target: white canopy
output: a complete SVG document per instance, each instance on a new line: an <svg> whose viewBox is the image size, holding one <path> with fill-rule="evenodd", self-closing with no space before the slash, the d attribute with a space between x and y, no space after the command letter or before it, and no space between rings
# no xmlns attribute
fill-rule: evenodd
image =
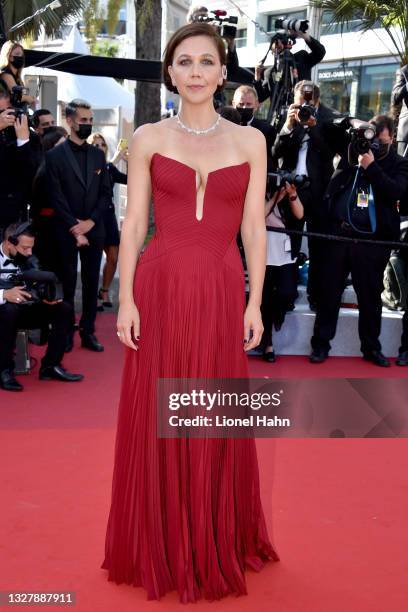
<svg viewBox="0 0 408 612"><path fill-rule="evenodd" d="M118 107L122 107L122 113L131 121L134 109L134 95L119 84L114 78L79 75L54 70L37 66L30 66L24 70L24 75L49 76L57 77L58 89L58 100L66 103L75 98L80 98L89 102L93 108L102 108L104 109ZM70 53L89 54L90 52L77 27L74 24L68 37L61 48L57 49L62 53L66 52Z"/></svg>

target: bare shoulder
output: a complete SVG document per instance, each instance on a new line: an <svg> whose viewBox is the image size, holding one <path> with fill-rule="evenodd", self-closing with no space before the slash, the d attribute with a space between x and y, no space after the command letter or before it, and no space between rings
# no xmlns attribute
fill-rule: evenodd
<svg viewBox="0 0 408 612"><path fill-rule="evenodd" d="M250 126L241 126L227 120L224 121L224 130L228 135L230 142L233 142L236 150L241 151L244 157L251 161L255 154L255 159L259 153L259 151L265 150L265 137L261 131Z"/></svg>
<svg viewBox="0 0 408 612"><path fill-rule="evenodd" d="M165 138L165 132L169 129L170 125L169 126L170 119L165 119L155 123L147 123L140 126L134 132L132 139L132 149L137 150L138 155L150 160L151 156L159 149L163 142L163 138Z"/></svg>

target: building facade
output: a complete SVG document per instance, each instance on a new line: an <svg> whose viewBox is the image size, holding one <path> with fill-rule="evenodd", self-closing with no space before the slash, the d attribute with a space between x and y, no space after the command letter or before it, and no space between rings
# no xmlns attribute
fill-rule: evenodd
<svg viewBox="0 0 408 612"><path fill-rule="evenodd" d="M332 17L328 12L322 15L307 2L299 0L247 0L237 3L233 0L220 2L212 0L204 4L211 10L223 8L230 14L238 17L237 50L241 66L254 67L266 54L269 44L269 36L265 34L254 23L258 23L268 34L276 30L274 26L276 18L309 19L311 34L319 39L326 48L326 55L323 62L315 69L314 80L320 85L323 102L340 111L365 119L389 110L391 91L399 61L392 46L391 41L385 31L379 28L364 34L357 31L358 22L353 22L342 32L339 24L333 23ZM297 41L294 51L304 48L304 41ZM265 65L272 60L270 54Z"/></svg>

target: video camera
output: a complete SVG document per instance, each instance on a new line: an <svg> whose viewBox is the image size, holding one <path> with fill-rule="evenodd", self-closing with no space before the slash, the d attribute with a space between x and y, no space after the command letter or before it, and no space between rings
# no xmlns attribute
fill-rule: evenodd
<svg viewBox="0 0 408 612"><path fill-rule="evenodd" d="M5 268L0 270L0 274L9 273L7 279L0 282L3 289L10 289L14 287L21 287L32 296L30 300L26 300L22 305L30 305L42 302L45 300L51 302L63 300L63 292L62 285L54 273L37 269L30 269L21 271L11 272Z"/></svg>
<svg viewBox="0 0 408 612"><path fill-rule="evenodd" d="M287 171L283 169L280 169L275 172L267 172L267 182L266 191L267 195L271 195L279 189L284 186L286 182L293 185L297 188L304 187L308 187L310 184L309 178L305 175L300 175L293 172Z"/></svg>
<svg viewBox="0 0 408 612"><path fill-rule="evenodd" d="M237 30L236 24L238 23L238 17L229 15L225 10L215 10L213 11L208 11L208 15L200 14L195 15L192 21L199 22L204 22L216 26L216 29L222 38L235 38Z"/></svg>

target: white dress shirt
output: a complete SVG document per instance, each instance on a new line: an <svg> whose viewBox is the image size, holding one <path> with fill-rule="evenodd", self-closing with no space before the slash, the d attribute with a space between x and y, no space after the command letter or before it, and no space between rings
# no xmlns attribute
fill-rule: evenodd
<svg viewBox="0 0 408 612"><path fill-rule="evenodd" d="M19 270L19 268L11 261L9 257L5 255L2 244L0 244L0 281L7 281L11 274ZM4 298L4 289L0 289L0 306L6 303L6 301ZM4 273L3 270L7 270Z"/></svg>

